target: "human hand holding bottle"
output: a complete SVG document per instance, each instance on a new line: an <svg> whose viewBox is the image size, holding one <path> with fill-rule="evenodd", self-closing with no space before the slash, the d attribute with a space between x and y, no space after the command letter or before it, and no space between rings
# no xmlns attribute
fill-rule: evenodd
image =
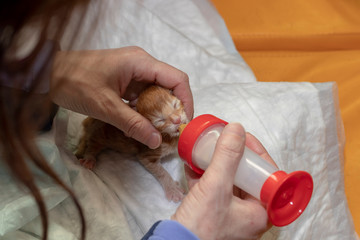
<svg viewBox="0 0 360 240"><path fill-rule="evenodd" d="M255 239L261 236L271 225L268 220L266 209L261 202L250 195L233 186L234 182L235 173L243 154L245 145L273 165L276 165L263 146L255 137L250 134L246 134L242 126L237 123L231 123L226 126L218 139L211 163L201 178L186 166L186 171L190 190L180 206L172 217L172 219L181 223L201 239Z"/></svg>

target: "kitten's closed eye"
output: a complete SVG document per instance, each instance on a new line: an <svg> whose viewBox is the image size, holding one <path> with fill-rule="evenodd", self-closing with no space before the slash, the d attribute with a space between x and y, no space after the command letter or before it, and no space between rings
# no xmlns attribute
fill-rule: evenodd
<svg viewBox="0 0 360 240"><path fill-rule="evenodd" d="M157 118L159 119L156 119L152 121L155 126L160 125L161 125L165 124L166 120L167 119L161 118Z"/></svg>
<svg viewBox="0 0 360 240"><path fill-rule="evenodd" d="M180 102L181 101L178 100L174 101L173 105L174 109L178 109L180 106Z"/></svg>

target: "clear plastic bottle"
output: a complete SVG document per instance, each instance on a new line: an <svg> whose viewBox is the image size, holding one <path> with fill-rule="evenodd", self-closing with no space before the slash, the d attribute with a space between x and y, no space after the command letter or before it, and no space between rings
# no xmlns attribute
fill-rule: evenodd
<svg viewBox="0 0 360 240"><path fill-rule="evenodd" d="M299 217L309 202L312 194L313 187L313 183L311 175L303 171L298 171L288 174L269 163L251 150L245 147L244 154L238 166L234 181L236 186L260 200L266 205L270 221L276 226L284 226L289 224ZM188 124L179 128L181 134L179 139L178 148L180 157L197 173L202 174L210 164L217 140L226 124L226 122L212 115L206 114L201 115L194 119Z"/></svg>

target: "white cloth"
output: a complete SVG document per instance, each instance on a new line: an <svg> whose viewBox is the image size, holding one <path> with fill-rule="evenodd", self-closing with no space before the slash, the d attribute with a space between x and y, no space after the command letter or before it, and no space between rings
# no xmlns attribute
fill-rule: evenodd
<svg viewBox="0 0 360 240"><path fill-rule="evenodd" d="M140 46L155 57L180 69L189 75L195 103L195 116L204 113L209 113L225 120L241 122L247 130L259 138L280 168L285 171L304 170L312 174L314 181L314 191L312 199L302 216L289 226L278 228L274 227L264 235L262 239L357 239L344 192L342 151L344 139L337 101L336 85L332 83L317 84L303 83L263 83L257 82L251 70L236 51L222 19L206 0L104 0L92 3L84 20L84 26L72 48L77 49L95 49L114 48L132 45ZM155 221L167 218L175 211L178 205L167 201L158 182L134 159L111 152L102 156L94 172L81 168L71 152L81 131L80 123L84 116L62 109L56 120L55 138L61 158L65 163L71 183L85 211L89 229L88 239L139 239ZM66 198L50 210L51 222L50 239L75 239L79 234L79 225L76 211L70 199ZM10 229L3 229L0 234L6 234L1 239L35 239L41 233L40 220L33 216L25 227L23 222ZM182 164L178 156L174 155L164 160L164 166L176 180L183 181ZM63 49L68 47L66 37L62 43Z"/></svg>

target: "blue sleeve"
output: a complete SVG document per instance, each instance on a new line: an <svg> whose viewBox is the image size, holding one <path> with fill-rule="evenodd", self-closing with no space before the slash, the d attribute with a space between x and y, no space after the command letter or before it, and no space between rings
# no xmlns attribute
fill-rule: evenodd
<svg viewBox="0 0 360 240"><path fill-rule="evenodd" d="M195 240L199 240L199 238L194 234L182 225L176 221L168 220L164 220L158 222L154 224L148 232L142 239L143 240Z"/></svg>

